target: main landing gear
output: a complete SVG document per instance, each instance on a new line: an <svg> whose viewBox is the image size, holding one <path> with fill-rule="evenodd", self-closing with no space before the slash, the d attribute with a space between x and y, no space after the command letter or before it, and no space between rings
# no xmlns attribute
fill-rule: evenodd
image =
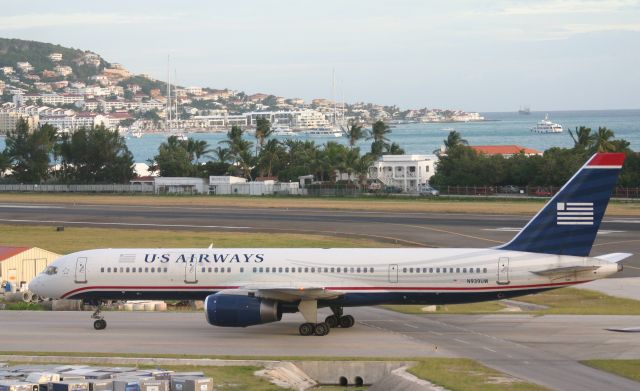
<svg viewBox="0 0 640 391"><path fill-rule="evenodd" d="M317 317L317 309L315 301L313 304L309 303L302 304L298 307L307 321L308 322L302 324L299 328L300 335L305 336L315 335L322 336L329 334L331 328L339 327L344 328L350 328L355 324L355 320L353 316L349 315L343 315L343 307L331 307L333 314L327 317L324 322L319 323L313 322Z"/></svg>
<svg viewBox="0 0 640 391"><path fill-rule="evenodd" d="M107 324L106 320L104 320L104 316L101 313L101 302L98 302L96 306L96 310L95 311L91 316L92 319L95 319L94 324L94 329L98 330L102 330L106 328Z"/></svg>

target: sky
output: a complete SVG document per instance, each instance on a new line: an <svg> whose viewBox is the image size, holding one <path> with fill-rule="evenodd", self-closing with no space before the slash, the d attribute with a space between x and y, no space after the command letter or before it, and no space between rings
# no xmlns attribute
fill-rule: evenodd
<svg viewBox="0 0 640 391"><path fill-rule="evenodd" d="M455 108L470 111L514 111L524 105L536 110L640 109L640 0L495 1L363 0L270 1L266 0L208 1L112 0L103 2L34 0L29 2L0 0L0 37L43 41L97 52L108 61L121 63L133 73L144 73L165 80L167 72L167 55L171 55L171 67L180 85L195 85L304 98L332 97L332 74L335 69L336 98L352 103L362 101L411 108Z"/></svg>

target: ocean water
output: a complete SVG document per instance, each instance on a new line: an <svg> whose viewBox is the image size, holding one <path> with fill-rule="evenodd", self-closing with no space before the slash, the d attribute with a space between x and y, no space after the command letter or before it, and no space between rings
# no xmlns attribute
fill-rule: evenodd
<svg viewBox="0 0 640 391"><path fill-rule="evenodd" d="M599 126L606 126L614 131L616 138L623 138L630 142L633 150L640 151L640 110L609 110L605 111L549 111L549 119L562 125L566 131L559 134L545 134L533 133L529 129L545 116L546 112L532 112L529 116L511 112L505 113L495 112L481 113L488 120L483 122L454 123L403 124L393 125L390 140L399 144L408 154L429 154L440 147L448 134L447 128L454 128L472 145L509 145L513 144L543 151L552 147L570 147L574 144L567 130L580 126L591 127L595 132ZM160 144L166 140L165 134L144 135L141 139L130 138L126 141L134 156L136 162L145 162L156 154ZM225 139L225 133L189 133L188 136L195 139L207 141L212 148L217 147L219 142ZM347 138L326 138L301 136L294 137L303 140L313 140L318 144L333 141L347 144ZM364 152L369 150L370 141L361 141L359 145ZM4 149L4 139L0 137L0 149Z"/></svg>

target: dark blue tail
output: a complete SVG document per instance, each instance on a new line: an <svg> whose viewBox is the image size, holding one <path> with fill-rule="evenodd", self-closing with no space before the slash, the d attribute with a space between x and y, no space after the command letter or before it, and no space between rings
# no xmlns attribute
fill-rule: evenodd
<svg viewBox="0 0 640 391"><path fill-rule="evenodd" d="M596 153L561 189L525 227L507 244L497 247L499 249L563 255L588 256L590 252L604 214L624 161L625 155L621 153Z"/></svg>

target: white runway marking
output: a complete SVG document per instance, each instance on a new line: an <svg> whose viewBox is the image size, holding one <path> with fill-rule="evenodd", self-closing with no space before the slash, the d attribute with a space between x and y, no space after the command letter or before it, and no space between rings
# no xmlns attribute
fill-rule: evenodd
<svg viewBox="0 0 640 391"><path fill-rule="evenodd" d="M253 227L235 226L202 225L172 224L161 224L139 223L129 223L107 222L70 221L56 220L39 220L17 219L0 219L0 222L17 223L33 223L56 224L76 224L100 226L116 226L139 227L171 228L208 228L231 229L250 229Z"/></svg>
<svg viewBox="0 0 640 391"><path fill-rule="evenodd" d="M482 230L486 231L490 231L507 232L520 232L522 228L508 227L502 227L500 228L486 228ZM613 230L599 230L597 235L606 235L614 233L623 233L627 231Z"/></svg>
<svg viewBox="0 0 640 391"><path fill-rule="evenodd" d="M470 344L470 342L463 340L455 338L454 340L461 343L466 344Z"/></svg>
<svg viewBox="0 0 640 391"><path fill-rule="evenodd" d="M0 204L0 208L5 208L26 209L64 209L64 207L60 206L55 206L45 205L47 206L39 205L22 205L4 204Z"/></svg>
<svg viewBox="0 0 640 391"><path fill-rule="evenodd" d="M482 349L495 353L496 353L496 350L491 349L487 347L482 347Z"/></svg>
<svg viewBox="0 0 640 391"><path fill-rule="evenodd" d="M617 219L615 220L605 220L605 222L618 223L625 223L636 224L640 224L640 220L634 219Z"/></svg>
<svg viewBox="0 0 640 391"><path fill-rule="evenodd" d="M411 324L405 323L404 324L405 326L417 329L420 327Z"/></svg>

